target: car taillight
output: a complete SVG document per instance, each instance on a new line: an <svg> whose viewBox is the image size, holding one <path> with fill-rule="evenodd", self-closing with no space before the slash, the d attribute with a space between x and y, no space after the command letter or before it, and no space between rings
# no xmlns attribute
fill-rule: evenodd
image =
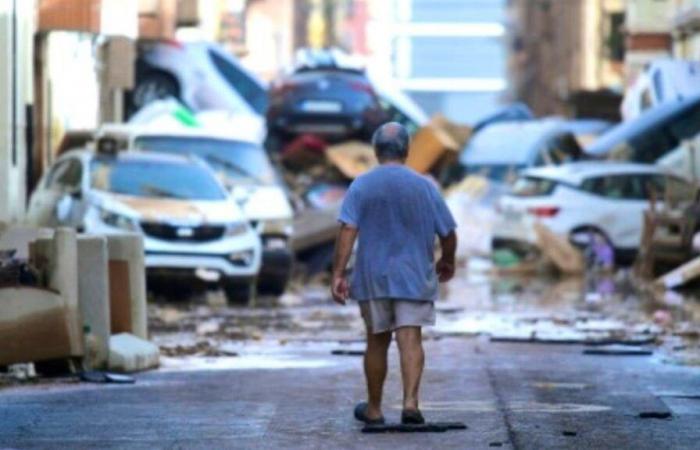
<svg viewBox="0 0 700 450"><path fill-rule="evenodd" d="M532 207L527 209L528 213L538 217L545 218L550 218L556 216L560 210L560 207L550 206L543 206L541 207Z"/></svg>
<svg viewBox="0 0 700 450"><path fill-rule="evenodd" d="M374 94L374 91L372 87L367 83L362 82L358 81L351 81L349 84L350 88L356 91L360 91L365 92L369 94Z"/></svg>
<svg viewBox="0 0 700 450"><path fill-rule="evenodd" d="M183 49L184 47L183 43L174 39L165 39L160 41L163 44L180 49Z"/></svg>
<svg viewBox="0 0 700 450"><path fill-rule="evenodd" d="M278 94L284 94L292 90L298 86L298 83L293 82L289 81L285 81L277 84L272 87L272 89L273 93Z"/></svg>

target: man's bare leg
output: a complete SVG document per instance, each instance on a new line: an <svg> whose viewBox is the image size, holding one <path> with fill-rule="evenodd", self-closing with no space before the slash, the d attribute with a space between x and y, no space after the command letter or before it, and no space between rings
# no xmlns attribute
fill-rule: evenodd
<svg viewBox="0 0 700 450"><path fill-rule="evenodd" d="M387 372L387 355L392 336L390 331L374 334L369 329L367 332L367 346L364 358L364 366L367 385L368 397L368 406L366 414L369 419L376 419L382 417L381 405L382 401L383 387Z"/></svg>
<svg viewBox="0 0 700 450"><path fill-rule="evenodd" d="M396 338L400 354L401 370L404 391L403 410L418 410L418 397L420 382L424 366L424 353L422 343L421 327L409 326L407 327L401 327L396 330Z"/></svg>

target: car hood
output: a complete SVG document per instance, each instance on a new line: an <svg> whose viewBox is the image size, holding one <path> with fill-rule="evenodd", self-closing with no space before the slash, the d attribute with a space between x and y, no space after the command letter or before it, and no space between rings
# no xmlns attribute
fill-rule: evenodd
<svg viewBox="0 0 700 450"><path fill-rule="evenodd" d="M237 185L232 188L233 197L237 200L245 215L250 220L267 220L290 219L294 216L291 205L284 191L280 186L270 185Z"/></svg>
<svg viewBox="0 0 700 450"><path fill-rule="evenodd" d="M189 200L154 198L139 197L117 194L103 194L98 195L100 207L106 210L126 215L138 220L153 222L173 222L181 224L196 225L204 223L228 223L245 220L245 217L233 200Z"/></svg>

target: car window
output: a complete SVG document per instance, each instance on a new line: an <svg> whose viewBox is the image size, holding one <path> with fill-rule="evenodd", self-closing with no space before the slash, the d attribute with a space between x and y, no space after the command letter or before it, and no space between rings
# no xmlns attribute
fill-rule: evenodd
<svg viewBox="0 0 700 450"><path fill-rule="evenodd" d="M554 190L557 185L557 182L553 180L543 178L531 177L520 177L514 184L511 193L512 195L520 197L533 197L550 195Z"/></svg>
<svg viewBox="0 0 700 450"><path fill-rule="evenodd" d="M76 159L70 159L58 163L52 170L48 177L46 185L47 189L58 191L77 191L81 188L82 172L82 165L80 161Z"/></svg>
<svg viewBox="0 0 700 450"><path fill-rule="evenodd" d="M213 174L201 166L175 162L140 160L122 160L114 158L100 158L92 161L90 165L91 184L94 189L132 196L143 197L151 197L188 200L223 200L226 195Z"/></svg>
<svg viewBox="0 0 700 450"><path fill-rule="evenodd" d="M650 127L644 132L640 134L630 141L630 145L634 148L634 160L640 162L647 162L652 163L672 149L677 147L682 140L690 138L694 136L700 132L700 105L695 105L691 108L687 108L662 122Z"/></svg>
<svg viewBox="0 0 700 450"><path fill-rule="evenodd" d="M534 164L536 166L551 164L561 164L567 162L574 161L580 158L582 151L576 139L572 133L566 132L554 136L550 138L539 152Z"/></svg>
<svg viewBox="0 0 700 450"><path fill-rule="evenodd" d="M644 184L645 177L637 175L611 175L607 176L595 177L587 179L582 183L582 189L587 192L610 199L628 200L635 199L646 199Z"/></svg>
<svg viewBox="0 0 700 450"><path fill-rule="evenodd" d="M209 50L209 55L213 64L219 72L226 80L249 104L257 113L263 115L267 108L267 93L254 81L244 72L215 51Z"/></svg>

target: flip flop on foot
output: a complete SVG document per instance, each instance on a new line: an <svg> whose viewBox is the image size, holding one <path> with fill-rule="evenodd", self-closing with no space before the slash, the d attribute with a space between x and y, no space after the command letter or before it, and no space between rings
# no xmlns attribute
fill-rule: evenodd
<svg viewBox="0 0 700 450"><path fill-rule="evenodd" d="M420 425L425 423L425 420L420 410L416 409L414 410L403 410L401 416L401 424L408 425Z"/></svg>
<svg viewBox="0 0 700 450"><path fill-rule="evenodd" d="M368 404L365 402L361 402L356 405L354 412L354 417L359 421L363 422L368 425L381 425L385 423L385 420L383 416L375 419L370 418L367 416L367 412Z"/></svg>

